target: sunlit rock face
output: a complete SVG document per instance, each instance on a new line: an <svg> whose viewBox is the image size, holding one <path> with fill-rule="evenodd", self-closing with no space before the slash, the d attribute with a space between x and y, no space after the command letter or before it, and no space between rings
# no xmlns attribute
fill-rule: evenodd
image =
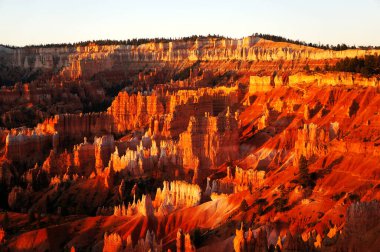
<svg viewBox="0 0 380 252"><path fill-rule="evenodd" d="M260 171L252 169L245 170L237 166L236 166L234 170L234 175L232 174L231 167L227 167L227 176L221 179L216 179L211 181L209 177L207 180L207 184L205 194L215 198L219 195L223 196L223 195L235 193L239 192L244 191L256 189L260 188L264 183L265 175L265 171Z"/></svg>
<svg viewBox="0 0 380 252"><path fill-rule="evenodd" d="M73 47L9 49L1 60L26 72L43 70L36 80L0 89L1 130L0 136L0 249L47 251L266 251L377 251L379 218L380 142L380 101L378 75L367 78L358 74L323 71L315 71L316 67L331 66L343 58L377 54L379 50L356 50L332 51L256 38L228 39L210 37L158 43L145 43L138 45L95 45ZM16 129L9 125L25 126Z"/></svg>
<svg viewBox="0 0 380 252"><path fill-rule="evenodd" d="M111 117L105 113L89 113L87 114L69 114L57 115L53 118L47 119L36 127L39 131L46 132L52 134L57 133L59 134L58 143L64 146L67 143L79 141L83 140L83 137L92 137L109 133L113 133L112 124L112 117Z"/></svg>
<svg viewBox="0 0 380 252"><path fill-rule="evenodd" d="M312 124L304 124L303 128L298 130L297 140L295 144L296 155L299 156L303 155L307 160L315 155L322 155L327 152L326 148L326 144L329 140L329 134L322 128L321 130L317 125L310 123Z"/></svg>
<svg viewBox="0 0 380 252"><path fill-rule="evenodd" d="M236 88L218 88L214 89L206 88L202 88L198 90L182 90L172 93L157 93L130 95L126 92L122 92L117 96L115 100L107 111L108 114L112 116L114 124L112 129L117 132L123 132L130 130L139 129L150 124L150 133L161 134L168 137L173 137L177 136L186 129L190 116L200 116L208 113L215 115L223 111L228 107L238 103L238 93Z"/></svg>
<svg viewBox="0 0 380 252"><path fill-rule="evenodd" d="M191 117L186 132L180 134L179 146L183 154L183 165L185 169L190 169L195 168L200 179L204 179L207 173L207 169L216 167L227 161L237 159L238 157L238 127L236 119L231 113L229 109L227 109L227 113L218 115L217 117L212 117L207 113L201 118Z"/></svg>
<svg viewBox="0 0 380 252"><path fill-rule="evenodd" d="M129 235L125 241L118 233L112 233L108 235L107 232L104 236L104 241L103 252L118 252L129 251L134 252L147 251L151 251L162 252L162 243L157 242L154 232L147 231L145 238L139 239L137 244L133 245L131 237Z"/></svg>
<svg viewBox="0 0 380 252"><path fill-rule="evenodd" d="M108 108L108 113L112 115L113 118L115 118L116 127L117 131L121 132L125 132L127 130L137 129L143 127L148 124L149 121L152 116L158 116L164 114L164 109L163 105L160 101L158 96L154 94L150 95L142 95L140 92L136 95L130 95L126 92L121 92L116 98L109 109Z"/></svg>
<svg viewBox="0 0 380 252"><path fill-rule="evenodd" d="M141 200L137 200L137 202L133 202L133 204L129 204L126 209L125 205L117 206L114 207L114 215L117 216L131 216L139 214L148 217L152 217L154 214L154 210L152 202L150 195L143 195Z"/></svg>
<svg viewBox="0 0 380 252"><path fill-rule="evenodd" d="M177 233L176 244L176 251L192 252L197 251L192 243L191 238L189 233L184 233L180 228Z"/></svg>
<svg viewBox="0 0 380 252"><path fill-rule="evenodd" d="M331 86L340 85L353 86L376 87L380 84L378 78L366 78L362 76L357 74L345 73L336 73L333 72L325 74L304 74L302 73L294 75L289 76L289 80L288 84L291 85L299 84L301 83L310 84L312 83L321 86Z"/></svg>
<svg viewBox="0 0 380 252"><path fill-rule="evenodd" d="M132 216L140 214L144 216L153 217L154 215L159 216L166 216L172 212L181 209L189 207L196 206L200 203L201 199L201 190L199 186L195 184L190 184L183 181L174 181L170 182L164 181L163 184L163 189L159 188L157 189L155 198L152 202L150 195L143 195L141 200L133 201L133 203L126 206L123 204L119 206L115 206L114 209L113 215L118 216Z"/></svg>
<svg viewBox="0 0 380 252"><path fill-rule="evenodd" d="M22 48L11 50L7 56L12 65L19 66L24 68L60 70L60 74L66 78L75 79L83 77L91 77L95 73L109 69L116 65L140 62L176 62L189 60L194 61L200 60L205 61L219 61L236 60L253 61L302 60L309 59L313 60L340 59L348 57L362 57L365 55L372 55L379 51L373 50L354 50L338 51L324 50L285 43L277 43L251 36L241 39L226 39L200 38L194 41L179 41L156 43L148 43L136 46L134 45L104 45L100 46L92 43L87 46L52 48Z"/></svg>
<svg viewBox="0 0 380 252"><path fill-rule="evenodd" d="M199 186L195 184L191 184L181 181L176 181L170 182L164 181L162 189L158 188L156 193L156 197L154 201L154 206L158 209L158 213L164 215L170 212L170 209L174 209L172 210L183 208L195 206L199 204L201 199L201 190Z"/></svg>

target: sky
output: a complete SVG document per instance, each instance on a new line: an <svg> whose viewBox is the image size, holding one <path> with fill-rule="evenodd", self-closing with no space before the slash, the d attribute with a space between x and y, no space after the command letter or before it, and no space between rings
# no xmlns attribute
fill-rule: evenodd
<svg viewBox="0 0 380 252"><path fill-rule="evenodd" d="M369 45L380 46L380 0L229 0L123 0L0 0L0 44L4 44L20 46L35 44L74 42L101 39L111 39L124 40L132 38L177 37L196 35L218 34L234 38L240 38L257 32L282 36L292 39L298 39L308 42L328 44L345 43L351 45Z"/></svg>

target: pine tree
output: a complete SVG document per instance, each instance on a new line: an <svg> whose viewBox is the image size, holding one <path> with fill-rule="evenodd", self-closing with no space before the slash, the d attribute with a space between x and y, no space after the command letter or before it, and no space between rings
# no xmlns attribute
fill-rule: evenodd
<svg viewBox="0 0 380 252"><path fill-rule="evenodd" d="M35 221L35 216L33 211L29 211L28 214L28 222L31 223Z"/></svg>
<svg viewBox="0 0 380 252"><path fill-rule="evenodd" d="M308 168L308 162L305 156L301 155L300 159L299 160L298 166L299 170L299 180L300 184L304 187L307 187L311 185L310 176Z"/></svg>
<svg viewBox="0 0 380 252"><path fill-rule="evenodd" d="M246 212L247 211L249 206L248 205L247 201L244 199L243 199L240 205L240 210L244 212Z"/></svg>
<svg viewBox="0 0 380 252"><path fill-rule="evenodd" d="M8 228L10 220L9 217L8 212L5 212L2 223L3 228L6 229Z"/></svg>

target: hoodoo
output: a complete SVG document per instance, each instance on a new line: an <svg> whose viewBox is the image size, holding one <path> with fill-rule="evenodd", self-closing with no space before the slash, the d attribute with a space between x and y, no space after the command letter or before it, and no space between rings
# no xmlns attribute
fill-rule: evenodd
<svg viewBox="0 0 380 252"><path fill-rule="evenodd" d="M219 36L197 36L179 39L150 39L134 41L102 41L69 45L38 46L0 49L0 81L13 79L11 85L1 86L0 94L0 251L167 251L375 251L380 245L378 236L380 211L380 118L379 48L355 48L340 50L257 34L240 39L232 39ZM32 73L36 76L27 80L21 77Z"/></svg>

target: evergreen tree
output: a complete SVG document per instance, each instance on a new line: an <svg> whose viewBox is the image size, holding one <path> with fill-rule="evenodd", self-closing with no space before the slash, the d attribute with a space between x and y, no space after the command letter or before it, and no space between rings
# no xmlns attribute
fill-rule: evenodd
<svg viewBox="0 0 380 252"><path fill-rule="evenodd" d="M310 176L308 168L308 162L305 156L301 155L300 159L299 160L298 166L299 170L299 180L300 184L304 187L306 187L310 186L311 181L310 180Z"/></svg>
<svg viewBox="0 0 380 252"><path fill-rule="evenodd" d="M29 211L28 214L28 222L31 223L35 221L35 216L33 211Z"/></svg>
<svg viewBox="0 0 380 252"><path fill-rule="evenodd" d="M243 199L240 205L240 209L241 211L246 212L248 209L248 204L246 200L244 199Z"/></svg>
<svg viewBox="0 0 380 252"><path fill-rule="evenodd" d="M8 212L5 212L2 223L3 228L6 229L8 228L10 221L9 217Z"/></svg>

